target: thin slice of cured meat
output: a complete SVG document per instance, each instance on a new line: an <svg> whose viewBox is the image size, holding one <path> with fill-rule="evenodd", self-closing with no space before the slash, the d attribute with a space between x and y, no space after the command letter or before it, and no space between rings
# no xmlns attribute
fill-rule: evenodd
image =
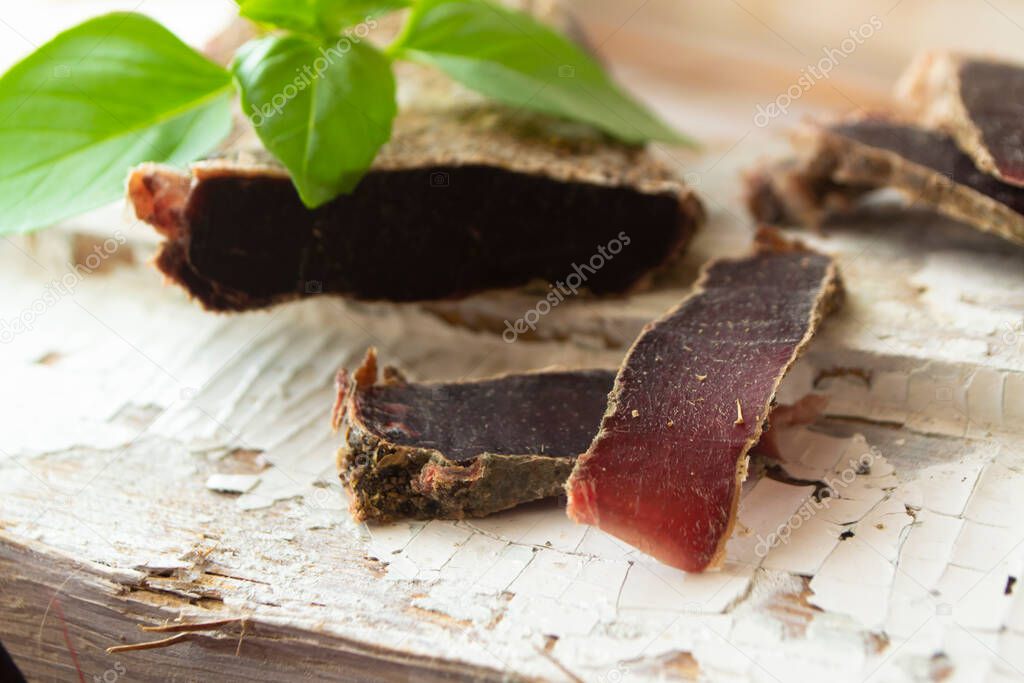
<svg viewBox="0 0 1024 683"><path fill-rule="evenodd" d="M941 52L929 52L918 57L903 76L897 89L899 97L915 118L926 125L938 127L949 132L963 151L972 158L979 169L1007 183L1024 187L1024 66L1000 60Z"/></svg>
<svg viewBox="0 0 1024 683"><path fill-rule="evenodd" d="M569 516L575 521L596 526L670 565L693 573L720 566L735 521L741 482L746 478L748 453L761 435L780 380L811 338L821 319L837 305L842 290L834 261L830 258L764 235L757 252L746 258L715 261L706 268L694 292L666 316L650 324L633 345L617 375L599 433L575 467L566 485Z"/></svg>
<svg viewBox="0 0 1024 683"><path fill-rule="evenodd" d="M873 189L892 188L900 191L915 205L930 207L961 222L1019 244L1024 244L1024 189L1004 183L978 169L970 157L962 152L951 137L941 132L883 117L874 116L848 120L833 124L807 126L794 137L799 159L787 160L763 167L747 177L747 205L757 220L775 224L815 221L824 213L853 205L857 199Z"/></svg>
<svg viewBox="0 0 1024 683"><path fill-rule="evenodd" d="M342 432L343 444L338 453L338 471L351 496L351 513L356 520L386 520L398 518L457 518L481 516L533 500L559 495L577 456L586 450L597 431L615 374L613 370L545 371L510 375L478 381L446 383L410 383L392 368L384 368L383 380L378 380L376 354L371 348L360 369L339 374L333 425Z"/></svg>

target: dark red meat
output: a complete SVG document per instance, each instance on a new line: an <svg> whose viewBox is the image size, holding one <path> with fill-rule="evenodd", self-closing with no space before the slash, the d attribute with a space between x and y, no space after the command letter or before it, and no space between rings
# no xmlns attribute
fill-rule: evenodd
<svg viewBox="0 0 1024 683"><path fill-rule="evenodd" d="M833 261L826 256L775 243L746 258L714 262L706 270L694 293L664 317L649 325L635 342L617 376L599 433L586 453L580 457L566 485L569 516L577 522L595 525L666 563L688 571L700 571L719 565L735 520L740 484L745 477L748 450L758 441L782 377L809 340L823 315L833 307L841 290Z"/></svg>
<svg viewBox="0 0 1024 683"><path fill-rule="evenodd" d="M915 117L929 125L948 131L960 147L982 171L1012 185L1024 186L1024 72L1024 66L987 57L969 56L941 52L923 54L911 66L901 82L901 92Z"/></svg>
<svg viewBox="0 0 1024 683"><path fill-rule="evenodd" d="M373 349L351 377L344 370L338 377L338 395L333 413L333 425L343 433L343 443L338 455L339 475L351 494L351 511L356 520L405 518L456 518L485 515L526 502L560 494L576 457L586 450L597 431L615 373L611 370L548 371L508 375L486 380L445 383L410 383L395 370L385 367L380 383Z"/></svg>

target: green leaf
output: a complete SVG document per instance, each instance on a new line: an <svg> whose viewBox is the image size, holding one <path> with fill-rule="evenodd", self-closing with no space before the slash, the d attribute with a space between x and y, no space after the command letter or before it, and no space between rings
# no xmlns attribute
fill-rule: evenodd
<svg viewBox="0 0 1024 683"><path fill-rule="evenodd" d="M287 168L303 202L311 209L352 190L367 170L382 145L390 138L392 122L396 113L395 84L388 58L367 43L348 43L345 50L329 41L321 45L295 35L265 37L246 44L239 50L232 68L241 89L243 107L264 144Z"/></svg>
<svg viewBox="0 0 1024 683"><path fill-rule="evenodd" d="M239 0L240 14L254 21L320 37L336 36L345 28L369 21L378 16L409 5L411 0ZM377 27L367 26L372 29Z"/></svg>
<svg viewBox="0 0 1024 683"><path fill-rule="evenodd" d="M527 15L484 0L417 0L401 36L388 50L394 57L403 57L436 66L455 79L489 97L508 104L589 123L624 141L636 143L652 140L688 142L614 84L596 61L569 40Z"/></svg>
<svg viewBox="0 0 1024 683"><path fill-rule="evenodd" d="M116 13L95 18L58 35L0 77L0 146L4 157L0 169L0 234L30 231L114 200L123 194L125 177L130 167L144 161L186 163L210 151L230 130L231 75L194 51L155 21L138 14Z"/></svg>

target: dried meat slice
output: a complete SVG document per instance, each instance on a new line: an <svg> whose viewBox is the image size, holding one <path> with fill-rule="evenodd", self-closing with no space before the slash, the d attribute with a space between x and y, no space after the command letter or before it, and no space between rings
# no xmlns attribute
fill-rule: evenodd
<svg viewBox="0 0 1024 683"><path fill-rule="evenodd" d="M832 259L765 236L756 254L746 258L715 261L706 268L694 292L669 314L649 325L633 345L617 375L600 431L588 450L579 459L566 485L569 516L577 522L596 526L672 566L696 572L720 566L735 520L741 481L746 477L748 453L761 434L781 379L811 337L823 317L837 305L842 288Z"/></svg>
<svg viewBox="0 0 1024 683"><path fill-rule="evenodd" d="M869 117L845 121L826 126L808 126L796 137L796 144L801 154L798 162L785 162L748 176L747 205L757 220L777 224L780 219L805 220L826 210L849 206L853 200L873 189L893 188L902 192L915 204L927 206L976 228L1024 245L1024 189L1004 183L978 169L949 136L941 132L881 117ZM800 210L787 210L795 205Z"/></svg>
<svg viewBox="0 0 1024 683"><path fill-rule="evenodd" d="M286 172L263 152L244 152L194 164L190 173L150 163L136 168L129 179L128 193L136 214L165 236L156 259L157 268L212 311L241 311L326 292L364 300L419 301L454 298L485 290L521 286L535 280L557 282L576 272L582 288L598 294L619 294L643 287L657 270L680 255L705 217L700 200L674 173L645 150L624 145L553 120L485 105L405 112L395 123L395 133L356 190L312 211L302 204Z"/></svg>
<svg viewBox="0 0 1024 683"><path fill-rule="evenodd" d="M357 521L401 518L457 518L482 516L532 500L559 495L576 457L586 449L596 433L615 374L612 370L547 371L512 375L479 381L448 383L409 383L391 368L385 368L383 381L378 381L375 351L370 350L361 367L351 374L340 372L333 424L343 433L343 445L337 454L340 476L351 495L351 513Z"/></svg>
<svg viewBox="0 0 1024 683"><path fill-rule="evenodd" d="M904 104L909 107L915 119L929 126L936 126L950 133L964 152L973 159L979 169L1009 184L1024 187L1024 66L988 58L966 56L943 52L929 52L918 57L903 76L897 89Z"/></svg>

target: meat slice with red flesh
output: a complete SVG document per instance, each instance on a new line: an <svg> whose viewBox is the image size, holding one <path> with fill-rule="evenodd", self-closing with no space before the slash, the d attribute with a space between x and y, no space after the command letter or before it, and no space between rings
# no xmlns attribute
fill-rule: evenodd
<svg viewBox="0 0 1024 683"><path fill-rule="evenodd" d="M918 120L949 132L963 151L972 158L979 169L1009 184L1024 187L1024 66L999 60L940 52L930 52L920 56L905 73L898 88L900 96Z"/></svg>
<svg viewBox="0 0 1024 683"><path fill-rule="evenodd" d="M842 290L833 259L763 234L756 254L745 258L716 261L707 266L693 293L666 316L648 325L630 350L617 375L601 427L589 449L578 461L567 483L569 517L580 523L594 525L668 564L694 573L719 566L735 521L741 481L745 478L748 452L759 439L781 379L809 341L823 316L837 306Z"/></svg>

